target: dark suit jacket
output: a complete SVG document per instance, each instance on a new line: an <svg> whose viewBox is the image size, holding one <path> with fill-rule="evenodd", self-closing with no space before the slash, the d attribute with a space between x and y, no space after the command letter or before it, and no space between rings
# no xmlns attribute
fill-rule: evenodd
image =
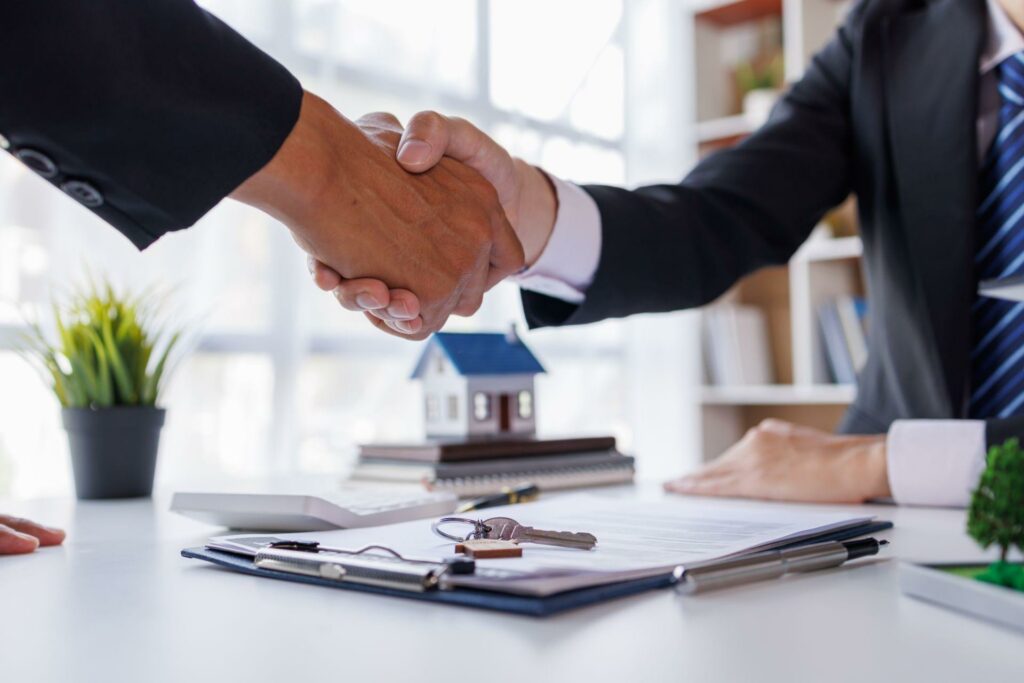
<svg viewBox="0 0 1024 683"><path fill-rule="evenodd" d="M303 90L288 71L190 0L12 0L4 2L0 25L0 134L8 142L7 151L29 161L32 167L109 222L142 249L170 230L188 227L272 158L297 121Z"/></svg>
<svg viewBox="0 0 1024 683"><path fill-rule="evenodd" d="M882 433L898 418L965 418L969 396L972 304L977 284L974 272L976 187L978 168L976 129L980 55L987 32L985 0L864 0L854 8L831 42L815 58L804 76L781 101L766 125L742 144L703 160L680 184L645 187L634 191L598 186L585 187L599 206L604 241L599 266L584 303L576 306L529 292L523 294L528 320L532 326L577 324L642 312L669 311L702 305L716 298L741 277L761 267L786 262L826 211L854 192L858 197L865 252L864 263L872 311L868 361L859 378L857 398L839 429L854 433ZM988 421L989 441L1024 434L1024 418Z"/></svg>

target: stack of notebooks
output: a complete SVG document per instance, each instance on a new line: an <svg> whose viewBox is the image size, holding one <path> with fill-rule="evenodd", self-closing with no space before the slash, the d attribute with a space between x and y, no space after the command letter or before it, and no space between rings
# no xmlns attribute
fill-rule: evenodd
<svg viewBox="0 0 1024 683"><path fill-rule="evenodd" d="M635 460L618 452L614 437L583 437L558 439L526 439L432 440L417 444L378 444L361 446L358 464L352 476L354 480L385 482L421 482L430 490L449 491L461 496L477 496L500 492L504 488L529 483L546 490L626 483L633 481Z"/></svg>

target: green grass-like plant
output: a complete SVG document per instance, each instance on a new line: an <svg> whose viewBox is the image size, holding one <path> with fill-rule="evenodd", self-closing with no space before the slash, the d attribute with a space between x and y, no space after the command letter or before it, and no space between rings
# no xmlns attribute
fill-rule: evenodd
<svg viewBox="0 0 1024 683"><path fill-rule="evenodd" d="M182 331L163 328L156 323L155 311L150 303L152 292L138 296L117 294L108 282L101 285L93 284L64 303L54 303L52 308L57 339L50 341L37 323L33 324L24 344L24 353L40 367L63 407L100 409L118 406L155 406L160 396L170 354L181 338Z"/></svg>

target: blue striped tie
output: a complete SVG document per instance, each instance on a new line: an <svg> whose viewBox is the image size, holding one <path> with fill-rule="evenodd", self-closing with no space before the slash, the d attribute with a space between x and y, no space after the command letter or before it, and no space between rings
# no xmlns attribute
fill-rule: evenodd
<svg viewBox="0 0 1024 683"><path fill-rule="evenodd" d="M980 203L977 210L978 250L974 261L979 281L1024 273L1024 124L1024 53L1017 53L998 66L1001 103L998 133L983 163L979 180ZM973 306L974 345L972 355L972 391L970 403L971 418L1006 417L1024 413L1024 304L980 297Z"/></svg>

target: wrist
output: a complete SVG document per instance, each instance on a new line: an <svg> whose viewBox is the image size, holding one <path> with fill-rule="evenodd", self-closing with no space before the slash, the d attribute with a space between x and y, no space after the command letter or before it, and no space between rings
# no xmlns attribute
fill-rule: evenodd
<svg viewBox="0 0 1024 683"><path fill-rule="evenodd" d="M230 197L267 213L290 228L307 224L311 210L320 205L320 199L332 188L337 191L343 158L339 152L365 142L358 129L325 101L306 91L303 96L299 117L293 129L270 162L231 193Z"/></svg>
<svg viewBox="0 0 1024 683"><path fill-rule="evenodd" d="M524 249L525 263L527 267L534 265L540 257L549 241L556 221L558 206L556 190L548 176L538 168L517 158L513 160L518 178L518 184L521 189L513 227Z"/></svg>
<svg viewBox="0 0 1024 683"><path fill-rule="evenodd" d="M875 437L865 437L863 444L858 448L862 449L860 456L861 466L860 479L865 485L863 500L868 500L892 497L888 476L888 469L886 443L886 439L883 435Z"/></svg>

